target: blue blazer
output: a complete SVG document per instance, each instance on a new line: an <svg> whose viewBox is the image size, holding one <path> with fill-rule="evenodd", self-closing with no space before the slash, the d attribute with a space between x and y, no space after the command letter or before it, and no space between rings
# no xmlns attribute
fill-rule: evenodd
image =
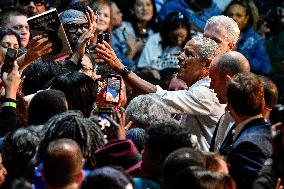
<svg viewBox="0 0 284 189"><path fill-rule="evenodd" d="M230 174L233 177L237 184L237 188L245 189L246 188L250 188L257 175L259 171L262 167L266 159L270 157L272 153L272 145L270 139L270 129L271 123L267 122L262 118L257 119L253 120L247 124L245 126L241 131L234 141L232 146L227 155L227 160L231 167Z"/></svg>

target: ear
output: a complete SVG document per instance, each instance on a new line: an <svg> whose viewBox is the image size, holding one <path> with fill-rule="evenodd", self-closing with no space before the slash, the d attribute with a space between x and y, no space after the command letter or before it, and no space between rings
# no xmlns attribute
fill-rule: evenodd
<svg viewBox="0 0 284 189"><path fill-rule="evenodd" d="M83 170L81 170L77 177L76 182L80 184L84 179L84 175Z"/></svg>
<svg viewBox="0 0 284 189"><path fill-rule="evenodd" d="M229 42L228 46L231 51L235 50L236 48L236 44L230 43Z"/></svg>
<svg viewBox="0 0 284 189"><path fill-rule="evenodd" d="M226 82L227 82L232 79L232 76L228 75L225 76Z"/></svg>
<svg viewBox="0 0 284 189"><path fill-rule="evenodd" d="M214 58L208 58L204 64L204 67L209 68L210 65L213 59Z"/></svg>
<svg viewBox="0 0 284 189"><path fill-rule="evenodd" d="M262 110L267 109L266 107L266 103L264 97L262 100ZM269 109L269 108L268 107L268 109Z"/></svg>

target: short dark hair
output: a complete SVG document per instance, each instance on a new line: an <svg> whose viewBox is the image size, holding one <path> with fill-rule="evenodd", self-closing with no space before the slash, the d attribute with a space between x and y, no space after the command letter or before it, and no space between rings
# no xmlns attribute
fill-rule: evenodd
<svg viewBox="0 0 284 189"><path fill-rule="evenodd" d="M32 181L33 177L33 158L36 153L36 150L41 139L41 136L37 133L27 128L20 128L7 134L4 139L3 152L3 161L7 170L9 173L8 178L5 179L9 182L11 178L12 179L21 177L21 176L30 181Z"/></svg>
<svg viewBox="0 0 284 189"><path fill-rule="evenodd" d="M68 103L68 108L72 110L79 110L83 113L85 117L89 117L91 112L93 108L93 103L95 102L96 98L97 91L96 89L96 85L92 78L82 73L78 72L70 72L72 73L63 74L56 77L55 77L51 83L51 89L55 89L60 90L65 93L66 98Z"/></svg>
<svg viewBox="0 0 284 189"><path fill-rule="evenodd" d="M174 179L177 173L186 167L191 166L197 166L205 169L206 165L206 159L204 155L201 151L185 147L187 148L181 148L174 151L168 155L163 164L162 171L162 176L165 188L168 188L169 184L170 186L173 179Z"/></svg>
<svg viewBox="0 0 284 189"><path fill-rule="evenodd" d="M270 79L264 76L259 75L259 77L263 83L264 87L264 92L265 106L268 108L272 109L275 104L277 104L278 98L278 90L276 84Z"/></svg>
<svg viewBox="0 0 284 189"><path fill-rule="evenodd" d="M237 74L228 82L227 87L227 95L228 103L237 114L245 116L252 116L263 113L262 112L263 105L264 99L264 89L263 84L262 82L258 76L252 73L240 73L238 74Z"/></svg>
<svg viewBox="0 0 284 189"><path fill-rule="evenodd" d="M43 162L43 166L44 178L47 184L53 187L63 187L67 186L76 180L80 173L83 167L83 157L82 152L78 144L74 140L62 138L63 139L58 139L53 141L49 143L44 154Z"/></svg>
<svg viewBox="0 0 284 189"><path fill-rule="evenodd" d="M22 85L22 92L26 95L33 94L39 91L47 88L46 86L50 81L52 78L60 74L66 73L66 69L65 71L60 64L53 62L44 62L41 60L37 60L25 68L23 72L24 79Z"/></svg>
<svg viewBox="0 0 284 189"><path fill-rule="evenodd" d="M91 173L87 176L82 184L81 189L91 189L95 188L114 189L125 189L128 184L132 184L132 180L130 176L129 176L124 172L111 167L102 167L94 170L90 172Z"/></svg>
<svg viewBox="0 0 284 189"><path fill-rule="evenodd" d="M171 185L168 189L177 189L175 188L184 189L190 188L201 189L212 189L229 188L236 189L236 185L234 181L231 176L224 174L214 173L203 169L199 167L187 167L178 173L174 179L173 183Z"/></svg>
<svg viewBox="0 0 284 189"><path fill-rule="evenodd" d="M53 89L48 89L50 90L44 90L37 93L32 99L29 104L28 111L28 124L31 125L36 125L45 123L47 120L56 114L61 113L67 111L67 103L65 95L62 91L57 90Z"/></svg>
<svg viewBox="0 0 284 189"><path fill-rule="evenodd" d="M1 12L0 13L0 25L1 27L6 26L9 21L9 17L12 16L26 16L27 18L27 13L22 8L18 7L11 7L6 9Z"/></svg>
<svg viewBox="0 0 284 189"><path fill-rule="evenodd" d="M77 111L68 111L56 115L47 121L45 125L46 129L44 137L40 144L38 149L37 158L38 162L41 162L43 158L45 150L50 142L56 139L61 138L69 138L75 140L81 148L83 155L86 160L86 168L94 168L95 164L95 158L94 153L97 148L105 144L104 136L101 131L99 126L95 122L88 118L84 118L82 113Z"/></svg>
<svg viewBox="0 0 284 189"><path fill-rule="evenodd" d="M187 128L182 128L176 121L172 120L163 120L153 123L146 131L146 142L145 146L146 146L150 149L152 153L161 155L162 159L164 159L173 151L182 147L190 147L196 149L198 149L197 144L192 141L192 136Z"/></svg>

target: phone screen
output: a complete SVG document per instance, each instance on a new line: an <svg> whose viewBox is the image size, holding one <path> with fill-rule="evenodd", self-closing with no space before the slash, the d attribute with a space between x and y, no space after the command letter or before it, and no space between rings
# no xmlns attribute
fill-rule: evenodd
<svg viewBox="0 0 284 189"><path fill-rule="evenodd" d="M114 104L118 104L119 102L120 93L121 85L121 80L120 76L110 76L108 77L107 78L106 98L106 102Z"/></svg>
<svg viewBox="0 0 284 189"><path fill-rule="evenodd" d="M12 70L14 61L16 60L18 53L17 49L9 48L7 48L7 50L5 58L4 63L1 68L1 74L2 76L3 72L7 72L8 73Z"/></svg>
<svg viewBox="0 0 284 189"><path fill-rule="evenodd" d="M100 108L99 111L99 124L101 127L101 129L103 133L105 136L105 137L111 133L112 131L112 126L111 124L106 117L108 116L109 117L113 119L113 115L114 111L112 108L103 107L105 108Z"/></svg>

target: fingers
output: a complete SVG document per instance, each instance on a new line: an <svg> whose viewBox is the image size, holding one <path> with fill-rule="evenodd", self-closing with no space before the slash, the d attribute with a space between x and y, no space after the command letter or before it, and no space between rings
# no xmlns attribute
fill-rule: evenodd
<svg viewBox="0 0 284 189"><path fill-rule="evenodd" d="M5 82L7 79L8 73L7 72L3 72L2 76L2 80L5 84Z"/></svg>
<svg viewBox="0 0 284 189"><path fill-rule="evenodd" d="M92 23L96 22L95 17L95 15L93 9L88 6L87 9L88 7L88 12L90 16L91 23Z"/></svg>
<svg viewBox="0 0 284 189"><path fill-rule="evenodd" d="M125 127L125 130L128 130L132 127L133 123L132 121L129 121Z"/></svg>
<svg viewBox="0 0 284 189"><path fill-rule="evenodd" d="M274 188L279 189L283 189L283 186L281 184L281 179L279 177L277 180L276 187Z"/></svg>
<svg viewBox="0 0 284 189"><path fill-rule="evenodd" d="M105 46L107 48L111 50L112 50L112 48L109 43L108 43L105 41L103 41L103 43Z"/></svg>
<svg viewBox="0 0 284 189"><path fill-rule="evenodd" d="M16 61L14 61L12 71L18 71L19 66L18 65Z"/></svg>

